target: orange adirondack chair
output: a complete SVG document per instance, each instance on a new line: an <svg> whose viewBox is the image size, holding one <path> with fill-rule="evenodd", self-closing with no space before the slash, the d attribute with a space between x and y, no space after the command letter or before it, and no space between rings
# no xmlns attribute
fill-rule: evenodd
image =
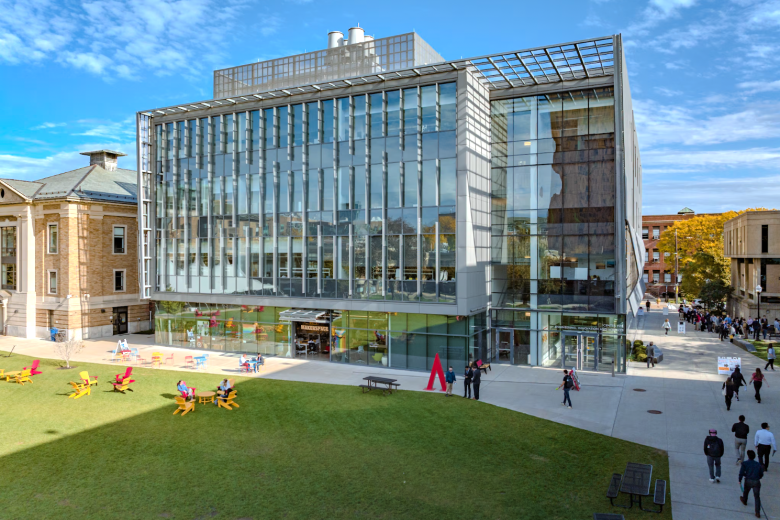
<svg viewBox="0 0 780 520"><path fill-rule="evenodd" d="M128 390L132 392L133 391L129 386L133 381L128 378L124 378L121 383L112 382L114 390L120 392L124 394Z"/></svg>
<svg viewBox="0 0 780 520"><path fill-rule="evenodd" d="M195 405L194 401L188 401L181 397L176 397L175 400L178 406L178 408L174 411L173 415L175 415L181 411L182 412L182 416L187 414L190 410L191 411L195 410Z"/></svg>
<svg viewBox="0 0 780 520"><path fill-rule="evenodd" d="M71 381L69 384L74 388L74 392L67 397L77 399L84 395L91 395L91 384L87 383L83 384L79 384Z"/></svg>

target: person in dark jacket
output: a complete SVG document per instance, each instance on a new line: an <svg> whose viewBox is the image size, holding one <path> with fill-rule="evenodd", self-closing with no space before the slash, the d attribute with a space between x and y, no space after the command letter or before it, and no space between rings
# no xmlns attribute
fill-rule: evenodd
<svg viewBox="0 0 780 520"><path fill-rule="evenodd" d="M473 399L479 400L479 391L481 376L481 370L478 365L476 365L473 374L472 384L473 388L474 395Z"/></svg>
<svg viewBox="0 0 780 520"><path fill-rule="evenodd" d="M464 398L471 398L471 384L473 377L473 370L472 363L469 363L465 370L464 377Z"/></svg>
<svg viewBox="0 0 780 520"><path fill-rule="evenodd" d="M709 429L709 435L705 438L704 445L704 452L707 458L707 462L710 476L710 482L720 482L721 470L721 458L724 453L724 446L722 440L717 435L717 431L714 429Z"/></svg>
<svg viewBox="0 0 780 520"><path fill-rule="evenodd" d="M572 408L572 403L570 397L570 391L574 384L572 377L568 370L564 370L564 375L562 383L558 388L563 388L564 394L564 399L562 403L565 407L568 400L568 408Z"/></svg>
<svg viewBox="0 0 780 520"><path fill-rule="evenodd" d="M741 372L740 367L735 367L735 369L731 376L731 378L734 384L734 394L738 402L739 400L739 389L742 385L747 386L747 382Z"/></svg>
<svg viewBox="0 0 780 520"><path fill-rule="evenodd" d="M456 380L456 376L451 365L445 375L446 387L446 391L445 396L453 396L452 392L453 386Z"/></svg>
<svg viewBox="0 0 780 520"><path fill-rule="evenodd" d="M735 386L730 376L722 385L722 389L725 389L725 402L727 407L727 411L729 411L733 399Z"/></svg>
<svg viewBox="0 0 780 520"><path fill-rule="evenodd" d="M654 359L656 354L654 345L652 340L646 348L646 360L647 368L655 367L655 361Z"/></svg>
<svg viewBox="0 0 780 520"><path fill-rule="evenodd" d="M739 465L744 461L745 450L747 446L747 438L750 428L745 422L745 415L739 415L739 422L733 424L732 431L735 435L735 447L738 456L736 464Z"/></svg>
<svg viewBox="0 0 780 520"><path fill-rule="evenodd" d="M745 480L743 493L740 499L743 505L747 505L747 499L750 491L752 488L755 504L755 516L761 519L760 511L761 507L760 498L760 491L761 485L760 480L763 476L764 472L762 465L755 460L755 452L752 450L747 450L748 460L743 462L739 474L739 482L742 483L743 477Z"/></svg>

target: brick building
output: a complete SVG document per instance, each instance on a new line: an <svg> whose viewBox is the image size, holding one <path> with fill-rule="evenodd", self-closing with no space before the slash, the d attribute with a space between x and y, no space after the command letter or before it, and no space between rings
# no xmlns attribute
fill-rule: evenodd
<svg viewBox="0 0 780 520"><path fill-rule="evenodd" d="M90 164L85 167L31 181L0 179L0 301L2 305L0 315L3 334L21 337L47 337L51 328L66 330L68 337L94 338L148 329L150 325L149 306L138 298L137 192L136 171L117 168L117 159L123 153L107 150L82 153L90 158Z"/></svg>
<svg viewBox="0 0 780 520"><path fill-rule="evenodd" d="M645 260L643 276L646 287L646 293L662 298L667 295L671 298L675 293L675 268L673 255L661 253L657 246L661 235L667 228L672 226L676 221L687 220L696 216L695 212L689 208L685 207L676 214L658 215L642 215L642 235L645 251ZM677 283L681 282L682 275L678 275Z"/></svg>

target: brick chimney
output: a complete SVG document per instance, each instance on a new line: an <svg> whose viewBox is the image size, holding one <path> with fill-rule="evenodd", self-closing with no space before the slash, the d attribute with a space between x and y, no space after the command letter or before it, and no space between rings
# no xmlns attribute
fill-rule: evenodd
<svg viewBox="0 0 780 520"><path fill-rule="evenodd" d="M117 168L117 161L119 156L126 156L126 154L115 151L102 149L94 151L82 152L81 155L85 155L90 157L90 165L97 165L108 171L115 171Z"/></svg>

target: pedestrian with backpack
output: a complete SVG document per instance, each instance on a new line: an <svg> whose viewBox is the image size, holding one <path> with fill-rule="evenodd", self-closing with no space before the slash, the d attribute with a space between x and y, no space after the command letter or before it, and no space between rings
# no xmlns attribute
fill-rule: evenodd
<svg viewBox="0 0 780 520"><path fill-rule="evenodd" d="M724 453L724 445L722 440L717 435L717 430L713 429L709 429L709 435L705 438L704 445L704 454L706 455L710 478L710 482L716 482L720 483L721 469L721 458Z"/></svg>
<svg viewBox="0 0 780 520"><path fill-rule="evenodd" d="M565 406L568 401L568 408L572 409L572 403L570 397L570 391L574 384L573 380L568 370L564 370L564 375L562 383L558 388L559 390L562 386L564 393L564 399L562 403L563 406Z"/></svg>

